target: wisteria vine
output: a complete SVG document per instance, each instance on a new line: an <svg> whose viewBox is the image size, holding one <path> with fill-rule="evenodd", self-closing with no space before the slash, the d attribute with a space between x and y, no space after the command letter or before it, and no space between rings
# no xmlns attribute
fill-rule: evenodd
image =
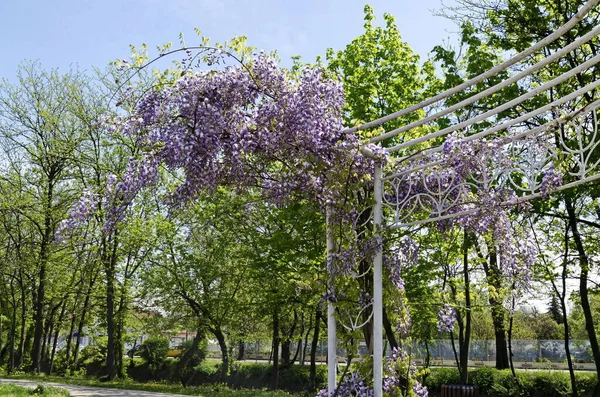
<svg viewBox="0 0 600 397"><path fill-rule="evenodd" d="M359 266L371 260L374 252L384 246L386 242L376 238L368 224L371 219L356 207L368 202L368 193L358 199L350 186L369 186L374 165L388 162L386 152L377 145L365 145L366 156L360 153L361 142L355 134L341 134L344 99L343 85L318 68L306 67L297 77L279 66L273 58L264 53L258 53L246 64L209 71L186 71L172 84L148 91L127 116L108 117L101 122L109 133L126 135L135 142L142 155L133 159L122 177L109 176L102 203L107 213L104 231L111 231L123 220L128 209L142 189L159 183L161 167L176 173L181 181L166 199L176 205L195 199L202 192L211 191L220 186L230 186L242 191L260 186L266 199L276 203L283 203L299 195L310 198L332 211L331 220L350 231L338 233L339 244L330 257L332 273L341 277L359 277L369 272ZM520 236L511 222L508 203L518 203L516 192L507 184L498 182L510 177L497 174L499 169L510 169L512 165L500 139L466 142L458 133L447 138L438 157L418 160L400 165L394 171L401 173L435 159L439 165L410 172L408 181L395 187L394 194L386 193L385 201L391 206L417 199L427 204L424 192L431 193L432 185L444 192L455 205L435 210L450 213L469 213L437 223L442 231L457 226L466 228L478 236L490 235L502 257L502 270L508 278L528 281L536 253L526 237ZM404 298L403 268L417 264L418 248L412 239L406 237L386 250L385 263L391 283L398 291L400 299L396 302L397 332L402 337L409 337L410 312ZM428 391L418 381L418 373L405 352L394 350L386 362L385 392L394 396L409 383L413 394L424 397ZM98 206L98 194L86 191L67 219L61 223L56 236L60 239L83 223ZM358 374L353 374L337 387L336 396L370 396L373 392L368 383ZM551 165L545 169L538 187L543 196L562 184L561 175ZM439 314L440 332L452 332L457 310L445 304ZM362 291L355 301L361 311L373 304L369 291ZM324 294L324 300L337 303L340 298L333 287ZM334 395L326 390L321 395Z"/></svg>

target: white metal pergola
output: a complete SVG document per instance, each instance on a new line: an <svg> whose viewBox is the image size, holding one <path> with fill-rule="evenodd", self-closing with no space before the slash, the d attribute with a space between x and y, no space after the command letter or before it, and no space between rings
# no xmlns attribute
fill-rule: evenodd
<svg viewBox="0 0 600 397"><path fill-rule="evenodd" d="M495 189L506 186L520 194L504 202L503 206L514 206L546 195L542 182L544 175L558 159L570 162L565 176L566 182L552 188L553 192L564 190L593 181L600 178L600 139L596 114L600 104L600 99L590 100L600 85L600 79L589 70L600 62L600 55L590 56L587 61L512 100L449 127L407 142L402 142L388 147L383 144L399 135L465 109L471 105L527 78L547 66L562 60L568 54L574 51L585 51L588 44L600 34L600 25L548 56L540 56L544 48L574 29L590 12L597 11L599 0L590 0L562 27L531 47L488 71L454 88L413 106L357 127L348 129L343 132L355 132L379 126L391 120L425 109L429 114L417 121L375 137L362 149L365 155L375 158L373 143L389 154L395 153L387 166L375 165L374 204L372 213L373 231L381 239L386 231L468 215L476 212L482 203L473 198L484 197ZM500 143L501 155L509 159L506 163L492 164L488 176L483 181L481 175L471 175L464 189L471 192L469 205L465 205L465 197L448 188L435 173L443 167L441 138L457 131L463 134L462 142L484 143L494 139ZM382 396L383 365L382 288L382 247L378 246L373 263L373 302L372 306L373 342L373 381L375 397ZM547 104L521 114L512 119L494 123L493 127L477 130L476 125L483 121L494 121L500 113L513 109L524 102L561 85L577 75L591 77L587 85L577 87L571 92ZM514 73L507 79L449 107L433 112L428 107L462 92L467 92L471 87L513 67L533 55L537 55L541 60ZM335 304L328 301L328 391L333 392L336 386L336 323ZM415 181L416 176L423 187L418 193L406 194L405 187ZM328 231L327 252L333 252L335 245L332 234ZM529 127L527 121L534 121L537 126ZM431 177L424 181L423 174Z"/></svg>

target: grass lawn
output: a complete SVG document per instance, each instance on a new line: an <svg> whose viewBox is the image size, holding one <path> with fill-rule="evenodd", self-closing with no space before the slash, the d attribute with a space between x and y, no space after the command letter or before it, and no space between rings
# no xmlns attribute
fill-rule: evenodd
<svg viewBox="0 0 600 397"><path fill-rule="evenodd" d="M204 385L197 387L192 387L184 388L180 385L163 383L140 383L125 379L106 382L101 382L95 379L90 378L47 376L40 376L20 374L11 376L5 378L20 379L24 379L43 382L49 382L96 387L151 391L156 392L189 395L194 396L227 397L279 397L302 396L302 394L293 394L283 391L262 390L254 389L232 389L224 385ZM68 396L68 394L45 394L42 396ZM31 394L2 394L0 391L0 396L10 395L23 396Z"/></svg>
<svg viewBox="0 0 600 397"><path fill-rule="evenodd" d="M15 385L5 384L0 384L0 396L13 396L17 397L26 396L32 396L57 397L68 397L69 393L65 390L60 388L39 386L37 388L33 389Z"/></svg>

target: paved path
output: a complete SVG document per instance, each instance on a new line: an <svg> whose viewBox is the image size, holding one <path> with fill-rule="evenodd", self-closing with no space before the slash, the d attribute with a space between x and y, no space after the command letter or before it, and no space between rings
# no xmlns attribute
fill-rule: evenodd
<svg viewBox="0 0 600 397"><path fill-rule="evenodd" d="M10 383L26 387L35 388L40 384L58 387L68 390L72 397L110 397L114 396L121 397L181 397L181 395L160 393L144 391L115 389L111 388L100 388L85 386L80 386L70 385L48 382L42 382L25 380L7 379L0 379L0 383Z"/></svg>

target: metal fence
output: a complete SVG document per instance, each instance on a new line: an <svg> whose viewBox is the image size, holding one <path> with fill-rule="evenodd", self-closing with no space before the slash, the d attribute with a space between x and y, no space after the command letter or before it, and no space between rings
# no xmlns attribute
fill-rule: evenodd
<svg viewBox="0 0 600 397"><path fill-rule="evenodd" d="M535 362L564 362L567 356L563 340L512 340L512 347L513 361L522 363ZM495 361L496 344L494 340L476 340L470 342L469 353L469 360L485 362ZM244 358L251 360L271 360L272 349L271 340L259 340L244 343ZM429 343L428 347L431 360L453 361L455 358L451 340L434 340ZM577 363L593 363L590 347L589 340L573 340L569 342L570 355ZM424 361L427 355L427 347L424 343L413 342L411 348L411 356L413 360ZM316 353L317 361L325 361L328 349L327 340L320 340L317 346ZM210 356L216 357L220 356L220 350L216 342L210 342L208 348ZM367 345L362 341L358 347L359 356L365 356L369 354ZM310 346L301 346L297 357L299 361L305 351L307 361L310 353ZM337 355L341 360L347 356L346 350L338 346ZM298 350L298 342L292 342L290 348L292 358ZM234 355L238 354L237 347L232 350ZM389 354L389 346L386 346L386 354Z"/></svg>

